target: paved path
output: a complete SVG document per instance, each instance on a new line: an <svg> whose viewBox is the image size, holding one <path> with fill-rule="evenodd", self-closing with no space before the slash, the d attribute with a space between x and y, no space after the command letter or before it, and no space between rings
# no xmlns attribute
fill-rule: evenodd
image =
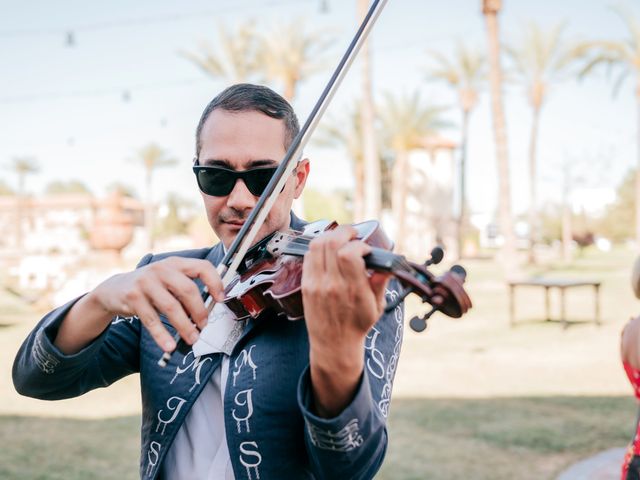
<svg viewBox="0 0 640 480"><path fill-rule="evenodd" d="M559 475L556 480L619 480L621 472L621 464L627 447L623 448L615 448L604 451L577 463L573 465Z"/></svg>

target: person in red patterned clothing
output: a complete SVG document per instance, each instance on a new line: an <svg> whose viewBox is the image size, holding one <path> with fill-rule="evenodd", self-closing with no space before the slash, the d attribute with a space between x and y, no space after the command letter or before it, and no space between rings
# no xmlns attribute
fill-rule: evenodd
<svg viewBox="0 0 640 480"><path fill-rule="evenodd" d="M626 374L633 388L636 397L640 402L640 316L630 319L623 329L621 337L621 357ZM640 412L639 414L633 438L625 455L622 468L622 480L640 480ZM631 283L635 296L640 299L640 256L635 262L632 270Z"/></svg>

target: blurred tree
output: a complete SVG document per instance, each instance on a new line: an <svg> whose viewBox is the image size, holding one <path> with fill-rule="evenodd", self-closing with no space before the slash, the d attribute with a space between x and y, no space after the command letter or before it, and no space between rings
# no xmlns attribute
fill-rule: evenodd
<svg viewBox="0 0 640 480"><path fill-rule="evenodd" d="M545 243L550 245L561 239L561 218L558 214L562 207L561 204L550 202L542 205L539 213L540 217L540 228L539 233L541 242Z"/></svg>
<svg viewBox="0 0 640 480"><path fill-rule="evenodd" d="M366 219L379 219L381 210L381 162L375 135L375 107L373 96L371 69L371 36L363 44L359 53L359 57L361 64L361 85L362 97L360 107L361 138L363 154L363 180L364 186L362 194L363 198L359 200L356 196L360 193L356 191L355 203L363 203L364 207L362 212L356 211L355 221L360 221ZM357 0L357 13L360 24L368 12L369 0Z"/></svg>
<svg viewBox="0 0 640 480"><path fill-rule="evenodd" d="M259 68L257 57L257 37L254 22L250 20L238 26L237 30L231 31L221 24L218 27L218 50L213 49L207 42L202 42L198 53L182 51L178 53L194 63L209 75L215 78L222 78L232 83L238 83L245 82L256 75Z"/></svg>
<svg viewBox="0 0 640 480"><path fill-rule="evenodd" d="M11 169L17 174L18 180L18 195L23 196L26 194L25 189L26 176L30 174L37 173L40 169L34 157L28 156L21 156L19 157L14 157Z"/></svg>
<svg viewBox="0 0 640 480"><path fill-rule="evenodd" d="M322 192L314 189L309 189L305 202L305 214L307 218L336 220L339 224L352 223L353 220L352 215L345 206L349 203L349 196L348 192L336 190L329 193Z"/></svg>
<svg viewBox="0 0 640 480"><path fill-rule="evenodd" d="M494 134L499 186L498 198L500 230L504 240L502 247L502 259L506 275L513 273L517 266L517 262L515 246L515 235L513 224L511 201L511 191L505 117L503 108L502 89L502 70L500 62L500 43L498 19L498 14L502 7L502 0L482 0L482 12L485 18L487 29L489 53L489 74Z"/></svg>
<svg viewBox="0 0 640 480"><path fill-rule="evenodd" d="M15 229L17 246L22 246L23 228L24 218L26 214L25 210L26 196L25 184L27 175L39 172L39 167L34 157L28 156L20 156L18 157L14 157L10 168L15 172L18 178L18 200L16 212L16 225Z"/></svg>
<svg viewBox="0 0 640 480"><path fill-rule="evenodd" d="M90 194L91 192L85 184L80 181L76 180L62 181L58 180L49 183L45 188L45 193L51 195L63 194L68 193L85 193Z"/></svg>
<svg viewBox="0 0 640 480"><path fill-rule="evenodd" d="M167 195L166 206L166 213L156 227L156 232L159 237L169 237L177 235L183 235L188 233L188 227L194 216L192 202L174 193Z"/></svg>
<svg viewBox="0 0 640 480"><path fill-rule="evenodd" d="M562 35L564 26L560 24L545 30L535 23L530 23L524 29L519 43L506 46L506 52L511 61L511 70L514 74L515 79L524 86L532 111L532 120L529 149L529 235L530 239L528 259L530 264L535 264L534 247L539 238L539 223L537 215L537 145L539 121L542 108L547 98L551 85L567 78L568 71L577 58L573 49L563 44Z"/></svg>
<svg viewBox="0 0 640 480"><path fill-rule="evenodd" d="M445 107L426 105L421 101L419 92L415 91L412 95L404 95L398 98L386 93L384 105L378 109L383 126L382 129L386 145L394 152L394 158L391 177L392 212L396 227L395 238L397 251L402 253L404 248L406 220L407 181L411 174L409 162L409 151L421 146L426 137L449 125L442 117Z"/></svg>
<svg viewBox="0 0 640 480"><path fill-rule="evenodd" d="M468 124L470 115L478 100L479 93L486 79L486 59L481 53L467 49L463 44L458 44L454 57L450 58L435 51L428 52L435 64L427 68L427 78L444 82L457 91L459 104L462 114L462 122L460 148L459 183L460 207L458 222L458 255L463 256L463 243L465 236L465 226L468 221L467 216L466 181L466 165L468 134Z"/></svg>
<svg viewBox="0 0 640 480"><path fill-rule="evenodd" d="M635 187L636 173L635 169L631 169L626 174L616 190L616 198L614 202L606 208L605 213L598 225L598 232L616 242L622 242L635 237L635 224L634 222L636 208L635 199Z"/></svg>
<svg viewBox="0 0 640 480"><path fill-rule="evenodd" d="M169 156L163 148L154 143L152 143L138 150L137 155L134 161L141 164L144 168L145 172L145 189L146 193L145 206L145 229L147 233L148 245L148 249L153 249L154 213L154 208L152 190L152 180L154 172L159 168L175 165L178 161L174 158Z"/></svg>
<svg viewBox="0 0 640 480"><path fill-rule="evenodd" d="M289 102L293 102L299 83L327 67L327 59L326 52L333 42L333 38L327 36L326 30L310 30L301 19L293 19L290 23L277 25L261 37L258 43L257 58L261 70L269 81L282 84L283 95Z"/></svg>
<svg viewBox="0 0 640 480"><path fill-rule="evenodd" d="M586 62L580 73L581 78L587 75L600 65L608 66L608 71L618 69L618 74L614 84L613 92L615 96L628 76L633 76L637 108L637 163L635 171L634 194L635 216L634 220L636 245L640 247L640 21L628 10L618 8L614 10L626 25L628 36L623 40L608 40L584 42L576 48L576 54L582 56Z"/></svg>
<svg viewBox="0 0 640 480"><path fill-rule="evenodd" d="M364 168L361 123L362 118L358 109L357 101L352 107L343 108L341 118L327 117L320 124L316 134L313 138L313 142L319 146L340 147L344 148L348 158L351 162L353 170L354 185L353 198L353 219L361 220L364 216Z"/></svg>
<svg viewBox="0 0 640 480"><path fill-rule="evenodd" d="M11 196L15 195L16 192L10 187L2 180L0 180L0 196Z"/></svg>
<svg viewBox="0 0 640 480"><path fill-rule="evenodd" d="M138 198L137 194L135 190L132 186L119 182L112 182L106 189L108 193L116 192L123 196L133 198Z"/></svg>

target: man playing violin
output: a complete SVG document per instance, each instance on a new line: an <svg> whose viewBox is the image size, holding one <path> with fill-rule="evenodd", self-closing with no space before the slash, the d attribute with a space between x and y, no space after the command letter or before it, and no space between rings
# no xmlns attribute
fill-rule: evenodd
<svg viewBox="0 0 640 480"><path fill-rule="evenodd" d="M291 321L270 310L253 319L238 321L224 305L225 294L216 267L221 261L298 132L298 121L288 102L267 87L240 83L221 92L205 109L197 127L194 170L209 222L221 243L209 248L145 256L134 271L112 276L90 292L45 315L20 348L13 367L14 385L21 394L49 400L73 397L110 384L131 373L140 372L143 407L140 475L144 478L189 479L372 478L381 465L387 446L386 419L402 335L402 306L384 314L383 306L398 295L395 281L382 274L368 274L363 258L370 250L351 226L341 226L314 238L304 259L302 279L303 321ZM305 224L291 213L292 201L301 195L310 169L308 159L300 159L256 238L291 228L302 231ZM157 365L158 356L176 349L175 332L193 348L184 353L175 352L166 368ZM202 297L204 286L218 303L209 316Z"/></svg>

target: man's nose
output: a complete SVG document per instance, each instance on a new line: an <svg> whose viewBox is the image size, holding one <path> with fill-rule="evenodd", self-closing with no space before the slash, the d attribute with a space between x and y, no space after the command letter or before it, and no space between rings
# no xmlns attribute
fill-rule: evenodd
<svg viewBox="0 0 640 480"><path fill-rule="evenodd" d="M235 184L227 199L227 206L239 210L243 210L254 207L256 203L256 197L250 192L242 179L237 179Z"/></svg>

